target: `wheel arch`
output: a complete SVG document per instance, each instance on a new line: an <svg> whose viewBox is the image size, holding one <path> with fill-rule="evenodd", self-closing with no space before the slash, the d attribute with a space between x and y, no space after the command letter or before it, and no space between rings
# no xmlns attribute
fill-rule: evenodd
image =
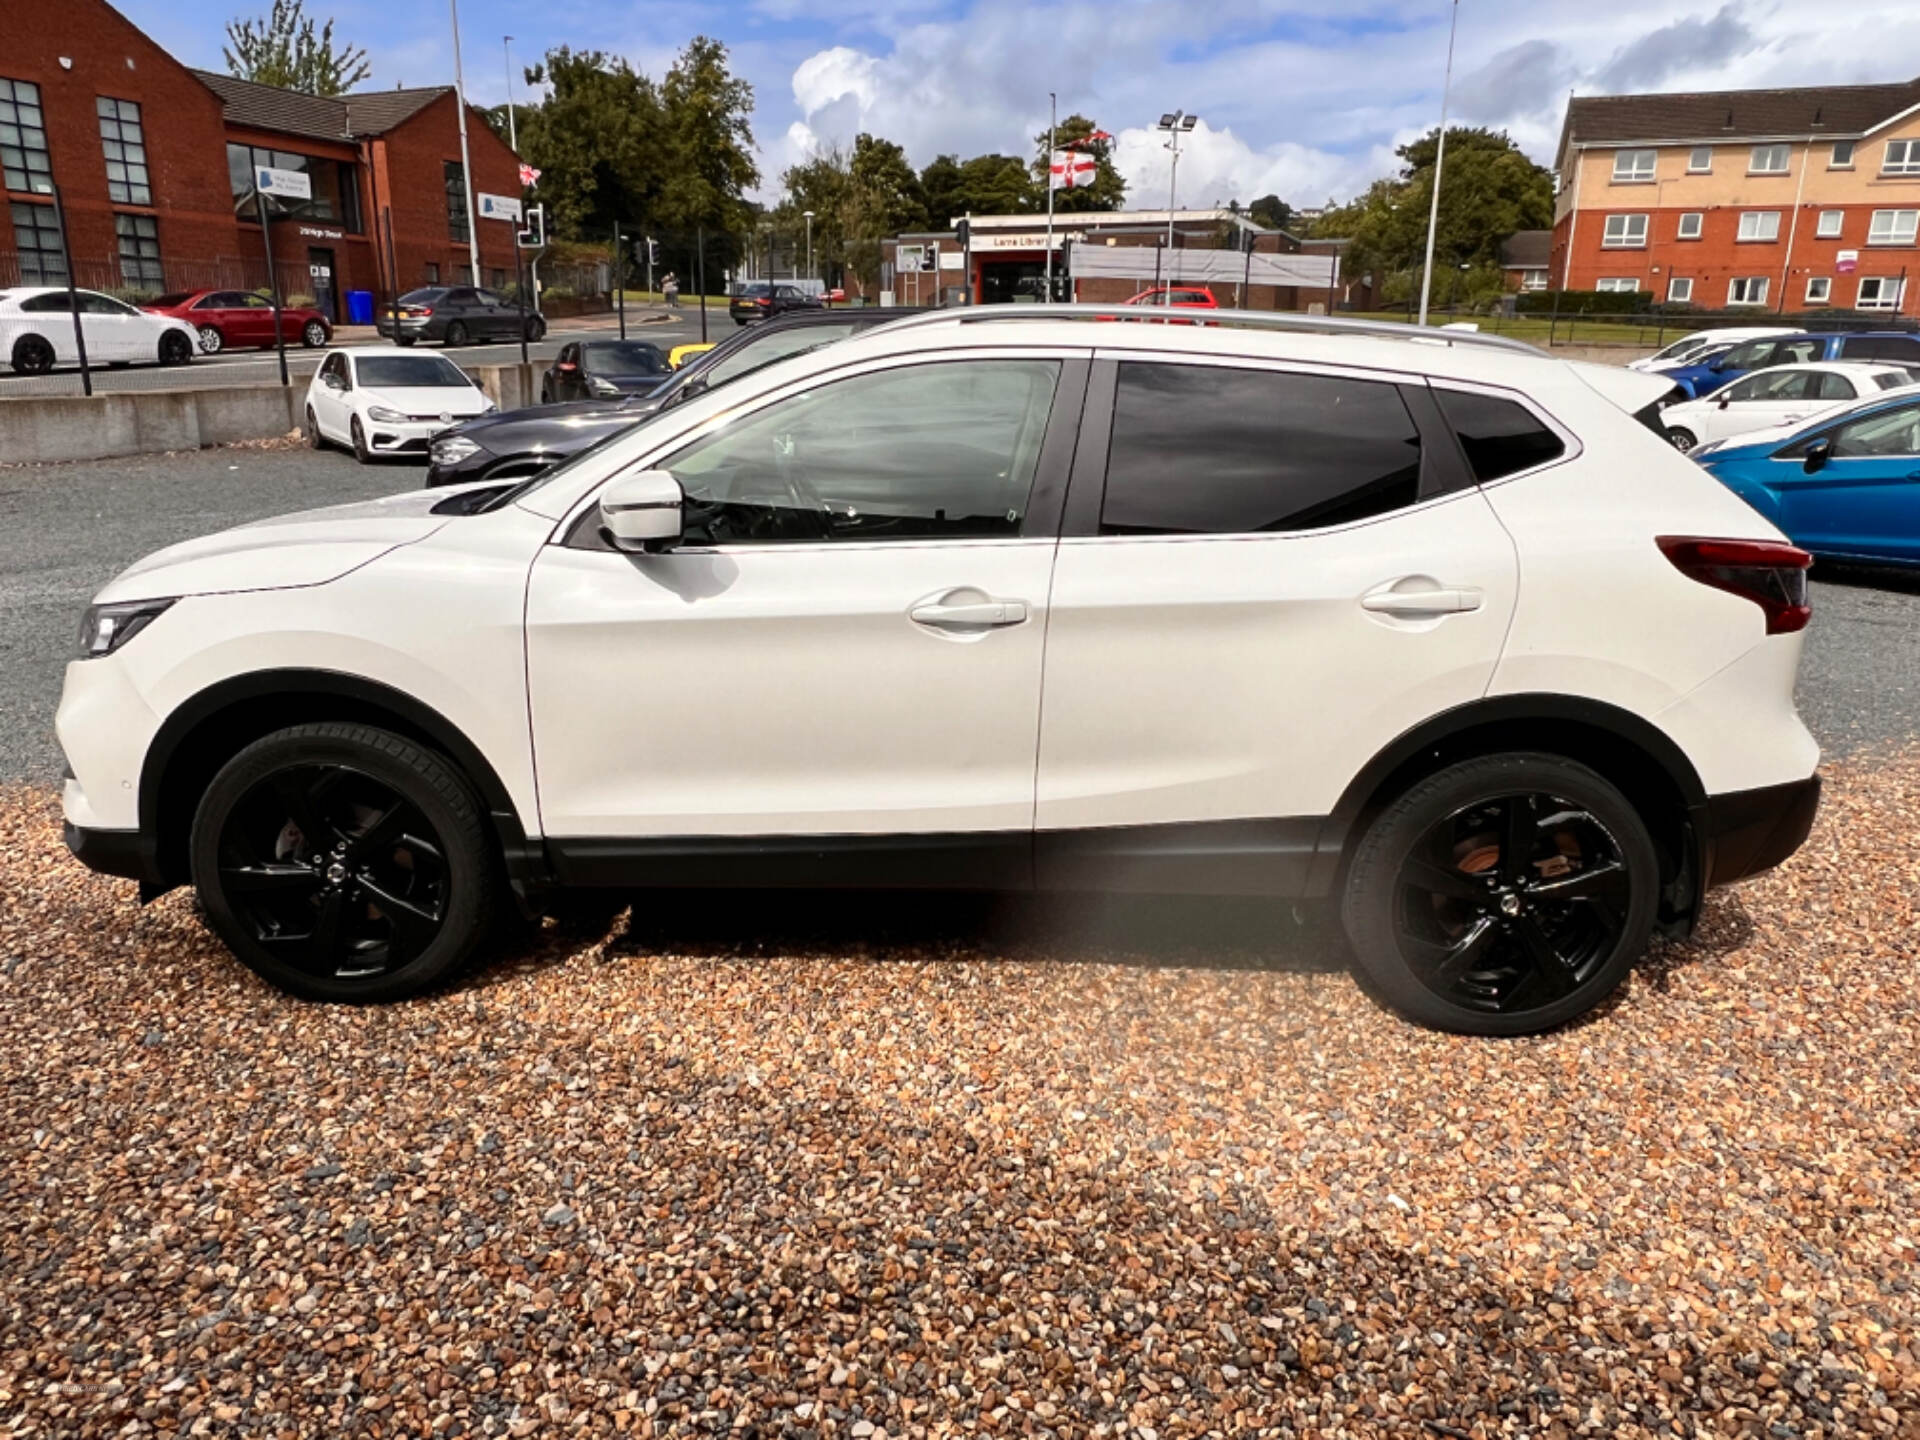
<svg viewBox="0 0 1920 1440"><path fill-rule="evenodd" d="M1546 694L1524 694L1487 698L1436 715L1393 740L1355 776L1323 823L1309 880L1309 895L1336 893L1353 843L1373 816L1411 784L1452 764L1490 754L1519 750L1555 754L1588 766L1619 788L1646 820L1661 861L1661 924L1682 930L1689 929L1702 887L1700 878L1711 873L1710 832L1704 822L1707 794L1695 766L1676 742L1648 720L1611 704L1583 697Z"/></svg>
<svg viewBox="0 0 1920 1440"><path fill-rule="evenodd" d="M474 787L487 813L515 890L524 896L545 884L544 847L529 837L519 811L495 768L459 727L428 705L383 683L344 673L303 668L252 672L216 683L176 707L162 723L148 749L141 771L138 801L140 832L153 838L158 866L166 886L188 880L188 839L197 802L220 767L244 746L287 725L317 721L355 721L376 725L437 750L458 767Z"/></svg>

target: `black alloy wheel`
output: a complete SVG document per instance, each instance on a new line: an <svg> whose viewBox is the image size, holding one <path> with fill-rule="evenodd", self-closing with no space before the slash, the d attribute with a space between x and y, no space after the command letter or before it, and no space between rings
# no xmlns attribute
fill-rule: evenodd
<svg viewBox="0 0 1920 1440"><path fill-rule="evenodd" d="M1343 909L1362 971L1393 1007L1423 1023L1472 1034L1521 1034L1554 1027L1590 1009L1617 987L1647 942L1656 902L1657 862L1644 822L1622 794L1594 771L1556 756L1508 755L1461 763L1417 785L1374 821L1357 849Z"/></svg>
<svg viewBox="0 0 1920 1440"><path fill-rule="evenodd" d="M367 444L361 420L356 414L350 421L350 437L355 460L363 466L372 463L373 455Z"/></svg>
<svg viewBox="0 0 1920 1440"><path fill-rule="evenodd" d="M471 956L485 934L497 886L476 800L446 761L397 736L362 725L318 724L293 727L256 742L222 769L201 803L192 838L193 877L210 923L241 959L270 982L305 998L348 1001L397 999L430 987Z"/></svg>
<svg viewBox="0 0 1920 1440"><path fill-rule="evenodd" d="M309 320L303 328L302 335L302 342L305 348L319 348L326 343L327 335L325 326L318 320Z"/></svg>
<svg viewBox="0 0 1920 1440"><path fill-rule="evenodd" d="M195 343L179 330L167 330L161 335L158 345L158 361L163 366L177 366L189 364L194 357Z"/></svg>
<svg viewBox="0 0 1920 1440"><path fill-rule="evenodd" d="M526 338L529 343L539 342L545 335L547 328L546 323L543 318L537 315L527 317L525 329Z"/></svg>
<svg viewBox="0 0 1920 1440"><path fill-rule="evenodd" d="M310 405L305 408L305 421L306 439L310 448L317 451L325 449L327 444L319 428L313 407Z"/></svg>
<svg viewBox="0 0 1920 1440"><path fill-rule="evenodd" d="M1698 442L1697 438L1690 430L1676 426L1667 429L1666 436L1676 450L1684 454L1694 449Z"/></svg>
<svg viewBox="0 0 1920 1440"><path fill-rule="evenodd" d="M27 335L17 341L12 350L11 365L15 373L25 375L45 375L54 368L55 353L51 344L39 335Z"/></svg>
<svg viewBox="0 0 1920 1440"><path fill-rule="evenodd" d="M465 346L468 342L468 330L465 324L459 321L453 321L445 328L444 343L446 347L454 347Z"/></svg>
<svg viewBox="0 0 1920 1440"><path fill-rule="evenodd" d="M224 345L224 337L217 327L210 324L198 326L197 333L199 346L203 354L210 355L218 354Z"/></svg>

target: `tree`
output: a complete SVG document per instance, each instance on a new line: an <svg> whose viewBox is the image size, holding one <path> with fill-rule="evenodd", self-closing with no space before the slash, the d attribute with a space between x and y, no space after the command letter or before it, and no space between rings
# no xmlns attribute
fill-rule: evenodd
<svg viewBox="0 0 1920 1440"><path fill-rule="evenodd" d="M1077 113L1061 121L1051 132L1055 149L1072 148L1095 156L1097 166L1094 183L1090 186L1056 192L1053 200L1056 213L1075 213L1119 210L1125 202L1125 182L1113 164L1111 140L1089 138L1099 131L1093 121ZM1036 157L1032 167L1033 184L1038 197L1038 208L1044 209L1051 159L1048 149L1049 132L1043 130L1035 137Z"/></svg>
<svg viewBox="0 0 1920 1440"><path fill-rule="evenodd" d="M1015 155L987 154L961 161L952 154L937 157L920 174L928 219L935 228L945 228L955 219L964 215L1031 213L1037 206L1035 188L1026 166Z"/></svg>
<svg viewBox="0 0 1920 1440"><path fill-rule="evenodd" d="M659 141L663 124L661 99L654 84L619 58L596 51L575 52L562 45L524 72L528 85L548 84L552 91L544 103L517 108L519 152L542 173L537 194L547 208L549 230L563 239L609 240L615 221L631 225L652 214L669 181ZM487 117L504 139L506 127L504 109Z"/></svg>
<svg viewBox="0 0 1920 1440"><path fill-rule="evenodd" d="M848 198L846 212L846 264L863 280L878 276L881 240L908 231L923 229L928 225L925 196L918 177L898 144L864 132L857 135L848 163Z"/></svg>
<svg viewBox="0 0 1920 1440"><path fill-rule="evenodd" d="M1525 156L1504 132L1465 127L1449 129L1434 248L1437 264L1497 265L1500 244L1517 230L1548 227L1552 222L1553 200L1551 174ZM1399 177L1375 182L1367 194L1339 215L1355 242L1349 266L1392 271L1418 267L1423 263L1438 137L1437 129L1399 148L1404 167Z"/></svg>
<svg viewBox="0 0 1920 1440"><path fill-rule="evenodd" d="M1271 229L1286 230L1290 228L1293 215L1293 208L1274 194L1267 194L1253 201L1248 208L1248 217L1255 223Z"/></svg>
<svg viewBox="0 0 1920 1440"><path fill-rule="evenodd" d="M660 220L686 237L700 227L720 237L734 233L748 221L745 192L760 182L749 118L755 105L751 85L730 72L726 47L712 38L698 35L683 49L660 89L663 123L659 139L665 162L665 180L657 211Z"/></svg>
<svg viewBox="0 0 1920 1440"><path fill-rule="evenodd" d="M231 74L251 81L327 97L341 95L369 77L371 70L365 49L335 43L332 17L316 32L314 21L304 15L304 0L274 0L266 18L230 20L226 28L229 44L223 47L223 56Z"/></svg>
<svg viewBox="0 0 1920 1440"><path fill-rule="evenodd" d="M849 266L849 243L859 221L854 207L850 160L845 150L833 145L802 164L789 168L781 178L786 196L771 216L777 233L794 240L803 238L806 231L805 212L813 212L812 232L816 275L830 273Z"/></svg>

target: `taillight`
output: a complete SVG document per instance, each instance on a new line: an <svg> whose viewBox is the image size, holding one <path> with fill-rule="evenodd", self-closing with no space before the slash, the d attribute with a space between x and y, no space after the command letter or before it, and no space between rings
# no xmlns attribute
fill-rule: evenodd
<svg viewBox="0 0 1920 1440"><path fill-rule="evenodd" d="M1661 550L1680 571L1696 582L1749 599L1763 610L1767 634L1791 633L1804 629L1811 617L1807 575L1813 559L1809 553L1785 542L1663 536L1656 539Z"/></svg>

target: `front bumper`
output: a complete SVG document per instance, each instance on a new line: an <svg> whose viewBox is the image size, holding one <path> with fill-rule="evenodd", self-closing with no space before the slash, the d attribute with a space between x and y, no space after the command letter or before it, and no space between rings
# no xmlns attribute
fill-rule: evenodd
<svg viewBox="0 0 1920 1440"><path fill-rule="evenodd" d="M154 839L142 832L83 828L69 820L63 826L64 840L69 850L80 862L97 873L141 881L145 885L160 885L162 880Z"/></svg>
<svg viewBox="0 0 1920 1440"><path fill-rule="evenodd" d="M473 416L456 416L450 422L438 420L397 423L366 421L368 449L377 454L428 454L434 438Z"/></svg>
<svg viewBox="0 0 1920 1440"><path fill-rule="evenodd" d="M1704 871L1709 887L1730 883L1775 867L1796 852L1808 837L1817 813L1822 784L1818 773L1804 779L1784 784L1711 796L1704 803L1700 826L1704 852Z"/></svg>

